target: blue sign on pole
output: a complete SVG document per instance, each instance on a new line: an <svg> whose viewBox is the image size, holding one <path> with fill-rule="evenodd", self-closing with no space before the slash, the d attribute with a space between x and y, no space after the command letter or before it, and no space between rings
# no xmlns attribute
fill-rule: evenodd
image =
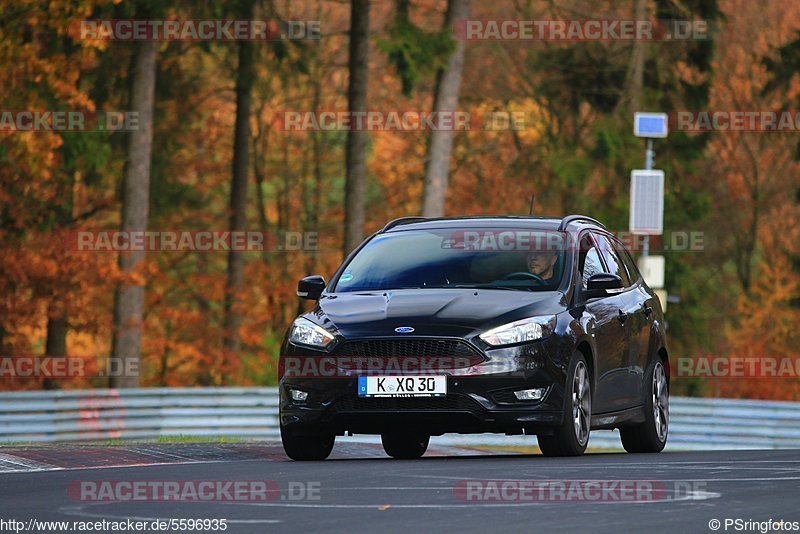
<svg viewBox="0 0 800 534"><path fill-rule="evenodd" d="M634 115L634 135L638 137L653 138L666 138L668 134L668 119L666 113L652 113L636 112Z"/></svg>

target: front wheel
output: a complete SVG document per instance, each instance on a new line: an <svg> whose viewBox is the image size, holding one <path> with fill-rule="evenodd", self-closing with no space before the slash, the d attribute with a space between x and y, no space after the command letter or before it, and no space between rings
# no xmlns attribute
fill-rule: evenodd
<svg viewBox="0 0 800 534"><path fill-rule="evenodd" d="M538 435L537 440L544 456L578 456L584 453L588 443L591 423L591 382L585 358L581 353L577 352L573 356L567 376L565 395L564 414L564 421L555 431L554 435Z"/></svg>
<svg viewBox="0 0 800 534"><path fill-rule="evenodd" d="M421 457L426 451L428 447L430 436L426 435L402 434L382 434L381 439L384 450L390 456L397 459L415 459Z"/></svg>
<svg viewBox="0 0 800 534"><path fill-rule="evenodd" d="M317 434L303 435L282 426L280 428L282 442L284 450L289 458L298 461L318 461L326 459L330 454L334 445L335 439L335 434Z"/></svg>
<svg viewBox="0 0 800 534"><path fill-rule="evenodd" d="M620 428L620 434L622 443L625 450L630 453L656 453L663 450L667 441L669 417L669 398L668 383L662 362L657 358L648 368L645 378L645 383L649 389L649 394L645 401L645 422L635 426Z"/></svg>

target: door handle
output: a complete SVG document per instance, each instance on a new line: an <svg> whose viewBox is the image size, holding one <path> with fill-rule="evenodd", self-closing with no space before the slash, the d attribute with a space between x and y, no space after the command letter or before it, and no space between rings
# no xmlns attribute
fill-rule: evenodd
<svg viewBox="0 0 800 534"><path fill-rule="evenodd" d="M621 310L618 310L618 314L617 318L621 324L624 324L627 318L627 313L625 313Z"/></svg>
<svg viewBox="0 0 800 534"><path fill-rule="evenodd" d="M645 306L644 309L645 316L648 320L649 319L653 311L652 307L648 306Z"/></svg>

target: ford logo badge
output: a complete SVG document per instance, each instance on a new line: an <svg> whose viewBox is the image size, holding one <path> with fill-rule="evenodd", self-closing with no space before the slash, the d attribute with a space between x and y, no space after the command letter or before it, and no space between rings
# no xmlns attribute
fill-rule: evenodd
<svg viewBox="0 0 800 534"><path fill-rule="evenodd" d="M411 333L415 331L414 327L402 326L394 329L395 332L400 333Z"/></svg>

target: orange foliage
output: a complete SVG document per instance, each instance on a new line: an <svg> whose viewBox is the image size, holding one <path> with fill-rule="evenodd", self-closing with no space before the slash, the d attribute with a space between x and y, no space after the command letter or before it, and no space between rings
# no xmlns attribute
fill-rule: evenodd
<svg viewBox="0 0 800 534"><path fill-rule="evenodd" d="M133 279L147 287L140 382L145 386L260 384L275 382L277 350L286 327L307 302L298 303L294 292L297 278L315 272L329 277L342 259L344 132L283 132L276 119L285 110L342 110L346 109L348 6L343 2L279 2L284 19L324 21L322 42L291 43L278 53L273 43L260 47L253 103L251 166L262 174L263 213L251 180L248 202L248 228L273 233L318 231L318 250L272 250L246 254L245 287L236 304L246 313L241 331L244 352L222 369L222 332L226 252L152 252ZM119 183L124 170L124 142L111 138L108 162L92 177L81 170L65 170L65 137L58 133L0 132L0 356L43 356L50 307L63 308L69 321L68 353L84 359L88 377L62 380L65 387L101 386L112 335L113 292L121 277L115 253L69 252L59 238L64 230L107 230L119 227ZM556 215L585 204L594 209L626 196L625 181L608 172L612 164L580 167L578 183L565 183L557 165L595 149L593 135L606 116L584 101L569 115L537 91L536 81L559 83L558 73L537 71L530 50L556 51L573 43L468 43L460 108L480 117L495 110L524 111L530 122L520 131L471 131L456 133L447 203L447 215L527 214L531 191L537 191L537 213ZM729 327L713 333L715 349L739 356L796 357L800 276L788 259L800 253L797 206L789 192L800 187L800 167L793 158L797 134L714 134L697 171L676 177L674 189L699 184L710 194L713 254L696 261L711 269L731 306ZM156 105L151 229L224 230L228 224L228 192L233 139L235 47L234 43L161 43L159 47L159 94ZM125 107L129 75L125 44L78 40L72 23L89 17L113 0L49 1L46 13L37 0L0 0L0 11L18 13L18 30L0 38L0 99L6 109L95 109L92 80L100 75L119 78L104 106ZM800 76L786 90L763 92L770 76L761 60L794 38L800 26L800 2L721 0L722 29L716 32L709 109L772 110L800 95ZM369 135L367 232L374 231L391 218L420 213L427 138L422 132L386 132ZM631 15L633 2L472 3L477 19L624 18ZM370 51L369 107L378 110L430 110L435 79L422 78L410 98L402 94L400 81L384 54L373 45ZM770 381L717 380L711 391L719 395L798 398L798 380ZM439 30L446 4L443 0L412 1L412 20L429 32ZM373 3L372 37L383 38L393 13L393 2ZM673 71L681 80L699 84L707 75L678 60ZM630 43L602 43L625 69ZM38 388L42 379L0 381L0 388ZM752 267L750 287L741 287L734 264ZM740 257L754 217L757 221L751 255ZM97 71L100 61L113 59L113 73ZM65 224L55 215L71 198Z"/></svg>

